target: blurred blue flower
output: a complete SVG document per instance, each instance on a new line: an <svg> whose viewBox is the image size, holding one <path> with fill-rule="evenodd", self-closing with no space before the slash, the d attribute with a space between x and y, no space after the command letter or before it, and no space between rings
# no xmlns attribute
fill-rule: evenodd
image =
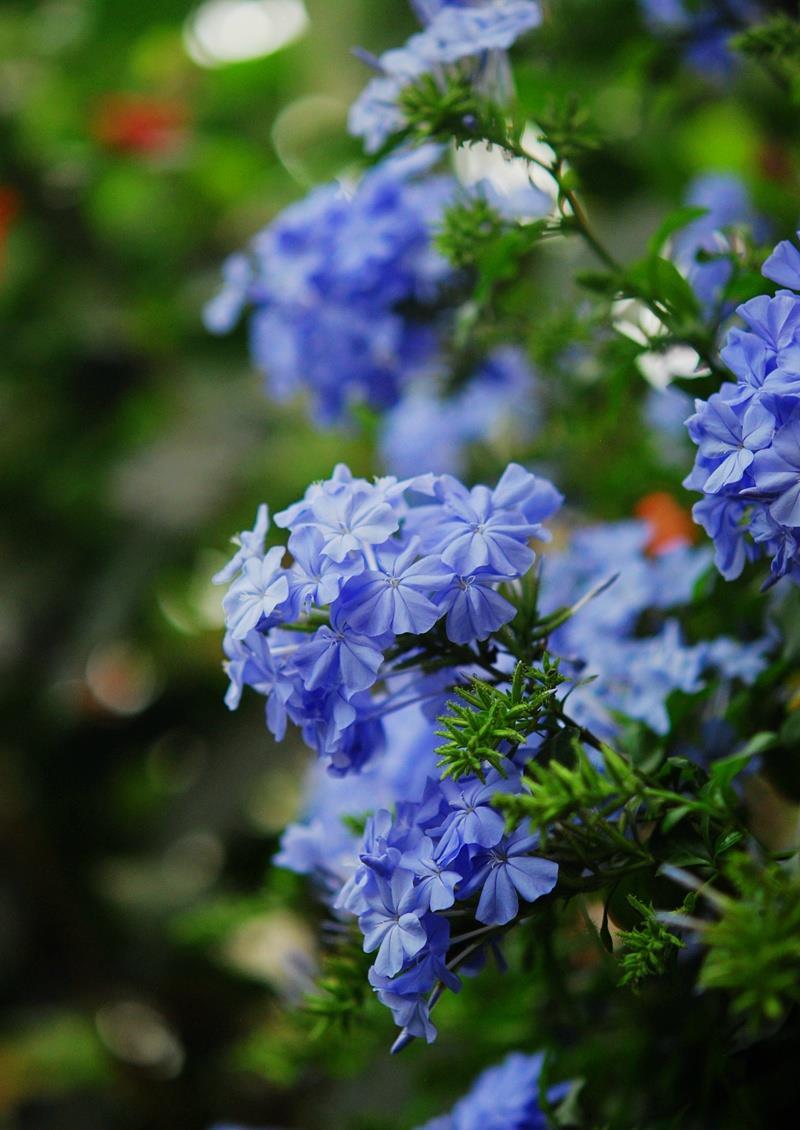
<svg viewBox="0 0 800 1130"><path fill-rule="evenodd" d="M641 0L645 21L655 33L673 35L683 44L686 60L699 73L719 78L728 75L734 63L734 57L728 46L728 41L735 32L744 28L758 18L760 7L754 0L727 0L722 5L716 0Z"/></svg>
<svg viewBox="0 0 800 1130"><path fill-rule="evenodd" d="M562 658L562 670L588 682L566 688L569 716L609 740L619 729L620 717L641 721L656 733L669 732L668 699L674 691L692 695L704 687L703 677L715 672L725 678L752 682L766 665L769 642L761 640L754 644L712 641L691 645L686 642L675 618L663 619L663 614L691 602L694 586L710 564L708 552L678 545L651 558L645 553L650 531L644 522L623 522L592 527L576 534L567 549L544 558L541 586L543 612L574 604L582 595L616 575L617 579L550 635L550 649ZM650 626L648 634L642 633L641 624L646 619Z"/></svg>
<svg viewBox="0 0 800 1130"><path fill-rule="evenodd" d="M517 1052L510 1054L502 1063L483 1072L478 1078L467 1095L460 1099L449 1114L428 1122L417 1130L545 1130L550 1123L539 1107L539 1082L544 1060L543 1054L527 1055ZM547 1090L548 1103L557 1103L566 1094L567 1086L561 1083Z"/></svg>
<svg viewBox="0 0 800 1130"><path fill-rule="evenodd" d="M407 384L437 368L439 344L434 311L443 286L452 280L453 270L435 248L431 234L458 190L453 178L433 172L442 152L437 146L424 146L413 152L393 156L366 173L353 190L336 184L314 189L305 199L289 207L252 241L247 255L236 254L225 264L223 289L205 310L206 326L215 333L227 332L249 308L251 352L256 365L265 373L272 396L284 400L309 391L317 418L326 425L344 418L354 403L365 403L380 411L394 404Z"/></svg>
<svg viewBox="0 0 800 1130"><path fill-rule="evenodd" d="M733 266L730 260L731 244L725 233L728 228L744 227L755 228L760 235L764 226L754 209L746 187L740 179L732 174L720 173L705 173L695 178L687 189L686 204L707 209L707 213L682 229L675 238L671 253L672 258L688 279L704 310L710 314L719 306L724 289L732 274ZM700 251L716 257L708 261L697 261Z"/></svg>
<svg viewBox="0 0 800 1130"><path fill-rule="evenodd" d="M404 89L427 74L444 81L450 71L469 80L495 100L502 101L509 95L510 79L505 53L522 34L538 26L541 20L539 4L533 0L486 0L470 3L433 2L423 0L412 5L426 27L410 38L402 48L387 51L373 62L377 73L350 109L349 132L363 139L367 152L375 152L394 134L403 129L405 121L398 101Z"/></svg>
<svg viewBox="0 0 800 1130"><path fill-rule="evenodd" d="M412 385L399 402L384 415L381 426L380 447L385 465L393 474L413 475L422 464L435 472L461 475L465 471L470 447L478 442L503 447L528 442L536 432L540 419L538 389L531 366L521 350L507 346L494 349L464 384L449 394L432 379Z"/></svg>

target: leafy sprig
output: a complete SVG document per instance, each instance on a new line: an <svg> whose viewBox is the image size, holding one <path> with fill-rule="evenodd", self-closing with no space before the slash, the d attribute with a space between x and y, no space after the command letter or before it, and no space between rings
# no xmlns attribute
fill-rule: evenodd
<svg viewBox="0 0 800 1130"><path fill-rule="evenodd" d="M332 1028L348 1029L358 1019L371 992L367 978L367 974L372 959L363 953L359 938L354 935L345 939L338 939L338 944L324 954L321 971L315 982L314 990L308 994L302 1007L303 1012L313 1020L312 1035L317 1038L324 1035Z"/></svg>
<svg viewBox="0 0 800 1130"><path fill-rule="evenodd" d="M661 920L652 904L645 903L634 895L628 894L628 903L642 918L641 924L620 934L622 948L619 958L621 972L620 987L627 985L637 988L649 978L664 975L673 963L677 953L686 943ZM692 908L695 896L689 895L682 908L687 911Z"/></svg>
<svg viewBox="0 0 800 1130"><path fill-rule="evenodd" d="M448 713L439 718L441 728L435 732L445 740L437 749L442 776L457 779L466 775L476 775L483 780L487 764L504 775L504 761L543 724L548 711L552 711L556 690L566 679L560 674L558 661L545 654L540 666L527 666L522 662L518 662L509 690L504 690L475 678L469 687L456 687L457 700L448 702Z"/></svg>
<svg viewBox="0 0 800 1130"><path fill-rule="evenodd" d="M751 1025L780 1020L791 1006L800 1003L800 885L796 873L777 861L760 862L740 852L731 859L724 873L736 893L734 897L716 894L714 905L719 916L702 930L701 936L708 949L699 981L701 987L729 992L733 1010L748 1017Z"/></svg>

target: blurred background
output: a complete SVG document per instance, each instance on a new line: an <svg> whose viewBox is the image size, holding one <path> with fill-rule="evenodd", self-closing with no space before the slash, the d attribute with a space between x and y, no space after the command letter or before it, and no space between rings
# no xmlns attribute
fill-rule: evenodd
<svg viewBox="0 0 800 1130"><path fill-rule="evenodd" d="M387 1059L392 1027L388 1012L348 1036L318 1041L286 1006L303 994L315 958L314 907L302 884L268 867L280 830L297 808L305 757L299 748L272 746L255 696L234 716L224 709L219 592L209 584L234 531L250 527L260 500L278 510L340 459L364 474L375 469L369 427L323 434L310 428L304 409L269 405L248 362L245 331L218 340L203 330L201 309L217 288L221 261L307 188L356 166L360 151L344 132L347 107L365 79L353 44L377 51L401 42L414 26L406 4L380 0L5 0L0 5L0 498L0 692L3 702L0 736L0 1127L30 1130L196 1130L227 1121L260 1127L405 1127L444 1108L486 1060L486 1045L527 1038L533 1002L488 973L478 993L442 1008L443 1037L436 1050ZM739 172L775 215L795 219L796 159L784 143L795 112L754 80L739 98L724 98L645 33L634 0L565 0L545 58L520 65L521 92L577 89L588 99L611 139L584 170L599 220L623 256L678 202L691 176L708 168ZM631 513L643 480L617 464L617 490L575 474L582 504L612 518ZM590 441L602 452L624 422L624 401L612 397ZM454 1034L480 1018L488 1000L496 1018L482 1048L471 1051ZM650 489L676 484L681 467L651 473Z"/></svg>

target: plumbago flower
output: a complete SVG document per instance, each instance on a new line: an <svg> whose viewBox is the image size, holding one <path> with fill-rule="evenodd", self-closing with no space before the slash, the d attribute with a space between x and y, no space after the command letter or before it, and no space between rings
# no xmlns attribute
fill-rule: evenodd
<svg viewBox="0 0 800 1130"><path fill-rule="evenodd" d="M710 553L675 543L654 557L646 553L650 532L646 522L628 521L588 527L575 534L566 550L545 557L541 579L541 607L545 614L572 604L613 576L617 579L551 633L548 648L562 659L562 669L578 682L565 684L570 716L607 740L619 732L621 718L638 721L659 735L667 734L671 725L666 706L671 693L697 694L705 685L705 677L713 675L729 684L734 678L750 684L765 667L772 641L766 638L744 644L725 637L690 645L674 615L692 600L693 588L710 565ZM639 627L644 618L650 629L645 635Z"/></svg>
<svg viewBox="0 0 800 1130"><path fill-rule="evenodd" d="M367 152L375 152L394 134L402 130L406 123L400 102L403 91L428 74L444 84L450 75L466 78L498 103L507 99L511 82L506 52L522 34L538 26L541 20L540 5L534 0L412 0L412 6L425 29L410 38L402 48L387 51L377 59L367 57L377 73L350 109L349 131L363 140Z"/></svg>
<svg viewBox="0 0 800 1130"><path fill-rule="evenodd" d="M290 206L253 240L247 253L234 255L225 265L223 289L205 309L206 326L216 334L229 331L247 307L251 308L250 337L252 358L267 377L271 397L285 400L304 390L310 392L316 417L326 425L342 419L355 402L383 410L396 402L405 384L431 372L438 364L439 337L432 320L441 289L452 282L453 270L433 246L432 231L458 189L452 177L432 172L442 153L437 146L425 146L413 153L390 158L367 173L349 194L339 183L316 188L303 200Z"/></svg>
<svg viewBox="0 0 800 1130"><path fill-rule="evenodd" d="M353 189L336 184L316 188L303 200L289 207L252 241L247 253L233 255L223 267L223 288L205 309L205 324L214 333L228 332L249 309L250 348L255 365L265 373L269 394L278 401L309 393L316 421L327 426L345 421L359 403L384 412L425 390L425 405L436 405L443 417L452 409L461 423L450 425L458 452L470 440L488 438L500 425L502 412L533 380L522 353L506 347L491 351L454 395L447 395L447 345L460 278L435 245L435 235L449 206L487 191L480 183L465 189L453 176L436 170L444 154L440 146L428 145L390 157L365 174ZM533 189L492 205L501 223L513 223L518 216L541 215L550 203ZM409 430L403 430L385 449L390 470L404 460L395 454ZM476 399L489 398L486 415L476 411ZM527 415L524 434L531 431Z"/></svg>
<svg viewBox="0 0 800 1130"><path fill-rule="evenodd" d="M403 1030L400 1040L436 1034L429 1015L434 985L460 986L455 969L468 955L451 929L449 913L457 902L480 935L494 935L556 886L558 865L539 855L537 838L507 831L491 800L498 792L520 789L520 769L442 782L435 771L433 718L446 711L449 690L481 669L506 682L513 659L492 636L516 616L515 588L536 560L530 541L548 536L541 523L559 507L562 498L551 485L512 463L494 488L480 485L469 490L452 476L429 474L406 481L357 479L341 464L327 481L311 485L303 499L275 516L276 525L290 530L288 545L263 551L264 510L252 537L239 536L236 542L258 552L237 555L220 576L232 579L225 598L228 704L235 707L246 684L267 698L267 725L279 739L290 719L335 776L364 770L372 784L366 806L373 811L359 840L339 826L331 833L331 812L341 814L337 804L312 806L306 826L288 830L278 862L316 877L337 913L356 917L366 953L374 954L369 983ZM358 786L345 789L349 804L357 804ZM398 733L418 737L397 749ZM376 760L394 766L393 773L371 767Z"/></svg>
<svg viewBox="0 0 800 1130"><path fill-rule="evenodd" d="M765 226L753 207L747 188L739 178L731 174L719 173L707 173L695 178L688 187L685 200L688 205L706 209L706 213L682 229L675 239L671 251L671 258L687 278L706 313L712 314L719 305L726 285L731 277L734 268L730 258L733 248L731 230L743 227L754 227L760 231ZM697 258L701 252L715 257L704 261Z"/></svg>
<svg viewBox="0 0 800 1130"><path fill-rule="evenodd" d="M392 477L372 482L356 478L341 464L327 481L310 486L304 499L274 517L278 526L289 530L287 563L282 546L263 552L266 512L262 510L253 535L240 535L235 559L217 576L230 584L225 597L227 668L231 682L226 701L235 708L246 685L267 698L267 726L280 739L289 719L299 727L306 742L339 774L357 770L382 746L383 719L410 702L441 702L447 688L468 675L472 665L490 662L484 641L516 615L516 608L502 592L527 573L536 557L529 540L548 537L541 523L560 506L561 497L551 485L511 463L494 489L479 485L469 490L449 475L427 475L400 482Z"/></svg>
<svg viewBox="0 0 800 1130"><path fill-rule="evenodd" d="M763 556L770 558L771 584L786 575L800 582L800 296L800 251L786 240L778 245L763 266L762 274L784 287L773 296L761 295L737 308L745 327L731 329L721 356L737 380L725 384L706 401L696 400L694 413L687 422L689 434L698 448L695 466L683 485L703 493L705 498L694 506L694 517L714 540L717 567L727 580L738 578L747 562Z"/></svg>
<svg viewBox="0 0 800 1130"><path fill-rule="evenodd" d="M291 632L277 625L278 609L247 637L254 653L240 666L228 665L233 687L247 682L263 695L282 722L288 712L334 774L312 769L304 819L286 830L276 864L312 876L335 916L356 921L364 951L373 957L368 982L401 1029L397 1049L413 1038L435 1038L431 1009L444 987L456 992L477 955L555 890L560 869L525 827L509 830L495 803L498 796L521 793L523 766L540 750L537 737L509 752L502 769L442 779L437 765L435 717L445 718L453 685L474 672L508 684L515 660L496 633L516 617L508 581L529 571L534 556L527 542L538 520L554 510L559 500L552 487L512 464L495 487L466 488L447 475L401 482L356 480L342 467L276 518L293 531L288 545L312 528L318 553L350 567L327 611L330 620L286 649ZM607 738L617 733L622 715L666 733L668 697L677 689L692 695L704 686L701 676L716 672L721 690L735 679L751 681L763 667L767 641L742 646L724 638L690 646L667 613L690 601L695 581L709 565L708 554L679 545L655 558L645 556L649 528L633 521L583 531L567 550L544 557L537 586L544 618L571 604L573 615L550 632L548 650L563 658L570 719ZM291 592L285 606L312 629L324 609L297 601ZM619 581L577 608L575 602L617 572ZM368 815L362 835L342 822L342 815ZM643 637L637 630L645 612L656 631ZM303 566L303 594L315 567Z"/></svg>
<svg viewBox="0 0 800 1130"><path fill-rule="evenodd" d="M468 1093L456 1103L450 1113L426 1123L417 1130L545 1130L550 1124L539 1105L539 1081L544 1061L543 1054L529 1055L514 1051L503 1062L482 1072ZM547 1102L552 1105L564 1098L570 1084L558 1084L547 1090Z"/></svg>
<svg viewBox="0 0 800 1130"><path fill-rule="evenodd" d="M476 948L499 936L498 931L519 917L522 905L533 904L554 890L559 872L557 863L538 854L538 838L519 831L506 836L503 818L491 805L498 793L520 791L520 771L513 766L504 777L492 770L481 780L466 776L457 782L428 779L420 800L399 803L394 814L381 809L368 820L357 867L335 901L335 908L357 916L365 952L376 954L368 979L379 1000L391 1010L396 1023L402 1030L396 1049L415 1036L431 1041L437 1033L429 1015L440 984L456 992L461 985L456 972ZM473 919L477 926L459 931L452 926ZM450 917L452 907L467 907L466 916Z"/></svg>

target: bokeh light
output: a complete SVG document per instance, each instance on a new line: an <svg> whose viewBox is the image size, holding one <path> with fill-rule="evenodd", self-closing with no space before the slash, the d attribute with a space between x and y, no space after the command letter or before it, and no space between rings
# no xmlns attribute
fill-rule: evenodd
<svg viewBox="0 0 800 1130"><path fill-rule="evenodd" d="M308 15L302 0L207 0L187 21L184 37L187 52L195 62L204 67L216 67L258 58L272 54L300 37L308 26Z"/></svg>

